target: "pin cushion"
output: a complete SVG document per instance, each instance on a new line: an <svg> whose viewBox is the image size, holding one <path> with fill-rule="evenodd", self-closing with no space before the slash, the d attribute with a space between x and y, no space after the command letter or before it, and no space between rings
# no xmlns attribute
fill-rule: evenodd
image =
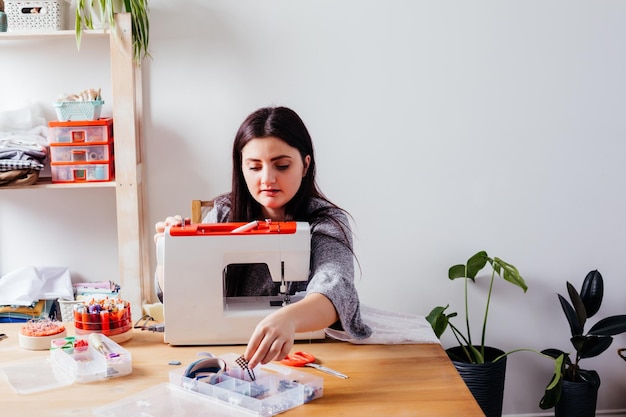
<svg viewBox="0 0 626 417"><path fill-rule="evenodd" d="M19 343L22 348L33 350L48 350L52 339L66 337L66 327L60 322L55 321L45 318L47 319L32 320L23 325L19 332Z"/></svg>

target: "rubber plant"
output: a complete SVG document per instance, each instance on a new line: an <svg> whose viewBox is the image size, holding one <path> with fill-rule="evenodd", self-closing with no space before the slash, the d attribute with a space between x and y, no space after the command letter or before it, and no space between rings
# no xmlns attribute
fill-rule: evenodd
<svg viewBox="0 0 626 417"><path fill-rule="evenodd" d="M114 14L120 12L125 12L130 13L132 25L132 37L134 61L138 66L143 59L149 55L148 49L149 45L149 15L148 0L76 0L76 15L75 30L77 46L80 49L81 38L83 29L94 29L94 17L108 24L111 30L115 30L115 25ZM98 16L93 16L93 14L98 14Z"/></svg>
<svg viewBox="0 0 626 417"><path fill-rule="evenodd" d="M426 318L439 338L449 327L462 349L464 357L454 359L463 362L478 364L485 363L485 340L491 296L496 275L501 277L506 281L522 289L525 294L528 287L516 267L496 257L492 258L483 250L470 257L466 264L458 264L449 268L448 275L449 280L464 279L465 313L465 322L466 330L465 334L457 327L451 323L450 319L457 316L457 312L445 313L450 305L434 307ZM488 263L491 267L491 275L484 313L480 344L474 343L470 326L468 288L469 281L474 282L478 274ZM499 360L513 351L504 354L496 358L492 362Z"/></svg>
<svg viewBox="0 0 626 417"><path fill-rule="evenodd" d="M580 293L568 282L566 284L570 302L563 295L557 294L560 304L570 326L571 336L570 340L575 352L574 361L571 360L570 354L555 348L545 349L540 353L555 358L555 371L539 404L541 409L548 409L553 407L559 402L561 395L562 381L581 382L590 384L597 389L600 385L600 378L597 371L582 369L579 364L582 359L596 357L608 349L613 340L613 336L626 332L626 315L615 315L600 320L585 333L585 327L588 319L594 316L599 310L603 301L604 287L602 275L596 269L588 273L583 282Z"/></svg>

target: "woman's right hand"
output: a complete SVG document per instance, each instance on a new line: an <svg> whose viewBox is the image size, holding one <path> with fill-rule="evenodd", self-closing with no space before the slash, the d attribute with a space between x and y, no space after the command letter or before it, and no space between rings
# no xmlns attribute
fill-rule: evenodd
<svg viewBox="0 0 626 417"><path fill-rule="evenodd" d="M164 221L160 221L155 224L155 228L156 232L154 236L154 242L156 243L159 237L162 237L166 228L166 227L173 226L182 225L182 218L179 214L175 216L171 216L167 217Z"/></svg>

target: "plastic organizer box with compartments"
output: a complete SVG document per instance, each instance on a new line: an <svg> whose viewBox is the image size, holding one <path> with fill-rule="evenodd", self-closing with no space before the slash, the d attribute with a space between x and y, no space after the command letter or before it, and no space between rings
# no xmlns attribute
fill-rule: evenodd
<svg viewBox="0 0 626 417"><path fill-rule="evenodd" d="M30 361L19 361L0 364L0 370L8 383L17 393L24 394L46 391L77 383L91 383L124 376L132 373L132 356L130 352L111 339L103 335L97 335L97 341L91 336L65 337L56 338L48 342L50 355L49 359L41 358Z"/></svg>
<svg viewBox="0 0 626 417"><path fill-rule="evenodd" d="M49 141L52 146L56 144L96 144L108 144L113 142L113 118L102 118L92 121L49 121Z"/></svg>
<svg viewBox="0 0 626 417"><path fill-rule="evenodd" d="M270 417L302 405L323 396L323 377L295 370L291 368L272 363L257 366L254 371L256 378L251 382L247 372L237 364L238 354L229 353L216 358L223 360L225 364L224 370L212 376L200 375L196 378L187 377L185 367L169 372L169 383L162 383L151 388L93 410L94 415L102 417L122 417L140 415L156 417L168 417L174 415L187 415L191 416L208 415L219 417Z"/></svg>
<svg viewBox="0 0 626 417"><path fill-rule="evenodd" d="M186 376L183 369L171 371L169 379L170 384L181 387L188 391L200 394L215 399L224 404L233 405L253 415L267 417L272 416L302 405L323 396L323 377L309 373L301 372L285 366L272 363L257 366L254 371L256 377L251 381L248 373L237 364L238 354L230 353L218 357L226 363L226 370L215 377L209 378L194 379Z"/></svg>
<svg viewBox="0 0 626 417"><path fill-rule="evenodd" d="M4 0L9 32L31 32L44 31L63 30L68 29L69 15L69 3L65 0L50 0L28 1Z"/></svg>
<svg viewBox="0 0 626 417"><path fill-rule="evenodd" d="M57 183L82 182L95 182L110 181L114 179L114 152L113 121L110 117L92 121L49 121L49 135L52 182Z"/></svg>

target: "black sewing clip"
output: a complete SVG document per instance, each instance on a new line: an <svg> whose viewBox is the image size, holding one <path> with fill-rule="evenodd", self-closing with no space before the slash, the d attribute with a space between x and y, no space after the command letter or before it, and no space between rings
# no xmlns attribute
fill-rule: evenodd
<svg viewBox="0 0 626 417"><path fill-rule="evenodd" d="M242 369L246 370L251 380L251 381L255 381L256 377L252 369L250 369L248 365L248 361L242 356L241 356L235 360L236 364L240 366Z"/></svg>

